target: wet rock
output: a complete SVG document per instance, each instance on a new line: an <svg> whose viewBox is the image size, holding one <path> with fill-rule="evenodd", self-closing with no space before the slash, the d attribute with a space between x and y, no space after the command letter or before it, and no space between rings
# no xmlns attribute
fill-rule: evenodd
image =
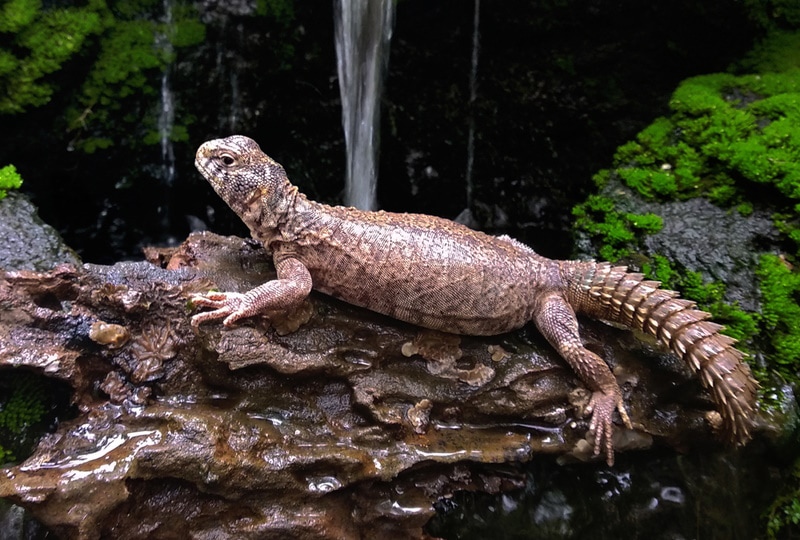
<svg viewBox="0 0 800 540"><path fill-rule="evenodd" d="M663 202L647 201L614 178L601 192L615 201L620 211L641 214L653 213L663 218L663 228L657 233L643 237L644 255L659 254L689 270L698 271L709 278L725 284L725 302L738 303L744 310L755 311L760 310L760 294L755 273L760 255L767 250L767 246L778 246L780 234L776 229L770 212L764 209L756 209L746 217L734 209L721 208L702 198ZM583 238L581 248L586 256L593 250Z"/></svg>
<svg viewBox="0 0 800 540"><path fill-rule="evenodd" d="M774 455L768 458L751 446L740 451L700 452L684 455L667 452L630 453L617 462L614 468L585 466L559 467L543 459L526 465L529 475L525 488L496 495L475 492L458 494L437 502L438 515L428 524L429 535L470 540L504 537L561 539L588 538L603 540L637 538L678 539L701 538L723 538L729 540L748 540L765 537L764 514L785 479ZM791 535L776 535L788 539ZM504 536L504 531L514 531Z"/></svg>
<svg viewBox="0 0 800 540"><path fill-rule="evenodd" d="M76 254L64 244L58 232L40 219L36 209L24 194L12 191L4 198L0 200L0 239L0 268L6 269L48 270L58 263L80 264L80 260Z"/></svg>
<svg viewBox="0 0 800 540"><path fill-rule="evenodd" d="M275 276L264 251L252 242L198 232L177 249L147 252L151 262L59 267L49 272L15 271L0 274L0 366L22 366L70 384L80 415L43 439L34 454L19 465L0 470L0 495L24 507L62 538L360 538L364 537L421 538L435 501L458 490L499 491L523 485L523 473L517 465L540 454L558 455L562 461L592 458L586 438L587 422L574 395L582 386L539 335L530 329L492 338L433 336L416 328L313 293L299 317L288 313L279 325L262 316L230 328L208 323L195 330L189 323L191 294L214 288L244 291ZM583 334L601 349L620 377L637 433L627 434L620 428L614 438L619 452L660 442L682 447L714 442L704 415L712 406L676 359L604 324L583 321ZM437 360L409 353L409 342L447 362L448 370L431 369ZM452 374L481 373L481 377L459 377ZM295 331L284 332L287 319Z"/></svg>

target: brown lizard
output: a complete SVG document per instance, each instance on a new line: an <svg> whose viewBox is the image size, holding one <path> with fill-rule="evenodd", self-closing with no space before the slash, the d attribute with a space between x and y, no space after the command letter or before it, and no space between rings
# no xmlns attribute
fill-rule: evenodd
<svg viewBox="0 0 800 540"><path fill-rule="evenodd" d="M282 166L263 153L253 140L239 135L203 143L196 155L196 167L249 228L253 236L272 252L278 277L246 293L216 292L193 296L193 303L214 309L191 317L194 325L222 317L226 326L260 313L288 309L303 301L312 288L340 299L410 323L445 332L473 335L494 335L520 328L531 320L593 393L586 411L592 414L589 429L594 432L595 455L605 448L608 464L613 463L612 417L616 408L627 428L631 427L618 383L605 361L582 345L575 313L623 324L648 333L685 360L711 392L723 418L722 429L734 444L749 441L757 386L733 339L718 333L721 326L706 320L710 316L672 291L658 289L659 283L607 263L550 260L507 236L494 237L442 218L424 215L372 212L311 202L290 183Z"/></svg>

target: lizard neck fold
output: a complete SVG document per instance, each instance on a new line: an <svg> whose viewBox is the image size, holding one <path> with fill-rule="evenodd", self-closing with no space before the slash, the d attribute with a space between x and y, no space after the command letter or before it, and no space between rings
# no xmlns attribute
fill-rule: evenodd
<svg viewBox="0 0 800 540"><path fill-rule="evenodd" d="M271 190L264 188L254 192L250 200L243 207L239 216L248 227L253 237L268 246L277 241L293 241L295 225L298 220L298 208L308 202L289 181L287 179L276 188Z"/></svg>
<svg viewBox="0 0 800 540"><path fill-rule="evenodd" d="M350 210L339 207L332 207L328 205L311 201L293 186L291 206L284 214L284 219L281 224L281 236L283 240L302 246L313 245L326 242L335 236L344 223L338 211L342 210L346 213Z"/></svg>

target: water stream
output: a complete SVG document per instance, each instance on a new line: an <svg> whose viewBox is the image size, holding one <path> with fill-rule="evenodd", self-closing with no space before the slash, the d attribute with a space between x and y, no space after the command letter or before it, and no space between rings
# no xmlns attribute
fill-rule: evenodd
<svg viewBox="0 0 800 540"><path fill-rule="evenodd" d="M176 172L174 151L171 136L174 126L175 117L174 102L174 95L170 79L171 61L165 66L161 76L160 95L160 108L157 126L158 128L162 162L161 166L162 172L162 180L167 186L171 186L174 182ZM157 37L157 45L165 57L172 59L174 51L169 34L172 30L173 23L172 8L172 0L163 0L165 33Z"/></svg>
<svg viewBox="0 0 800 540"><path fill-rule="evenodd" d="M363 209L373 209L377 207L376 193L380 122L380 99L384 77L388 63L389 49L393 25L395 4L394 0L335 0L334 9L338 75L342 105L342 119L347 152L345 191L345 204Z"/></svg>
<svg viewBox="0 0 800 540"><path fill-rule="evenodd" d="M238 132L244 108L239 74L241 70L246 69L242 64L241 52L246 48L242 37L245 33L244 25L240 22L234 26L229 13L219 17L220 35L225 36L224 41L220 41L216 44L213 70L219 83L218 89L220 100L217 123L220 129L231 134Z"/></svg>
<svg viewBox="0 0 800 540"><path fill-rule="evenodd" d="M477 98L477 78L480 42L479 26L480 20L480 0L474 0L473 28L471 66L469 81L469 121L467 151L467 160L465 176L467 207L467 211L471 211L473 200L473 175L474 155L476 123L475 114L475 105Z"/></svg>

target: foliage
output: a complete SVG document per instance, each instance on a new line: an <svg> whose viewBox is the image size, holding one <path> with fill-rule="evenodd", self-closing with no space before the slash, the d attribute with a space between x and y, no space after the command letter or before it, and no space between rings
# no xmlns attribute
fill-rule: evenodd
<svg viewBox="0 0 800 540"><path fill-rule="evenodd" d="M762 184L794 200L800 199L800 67L800 32L774 32L740 63L740 69L756 70L757 74L739 75L722 73L693 77L683 82L675 91L670 102L671 116L658 119L640 133L635 140L620 147L614 159L614 170L627 185L649 200L684 199L703 195L720 204L742 203L742 188L749 189L748 182Z"/></svg>
<svg viewBox="0 0 800 540"><path fill-rule="evenodd" d="M772 33L740 61L737 65L737 69L743 72L782 72L800 66L800 32L777 31ZM797 6L800 10L800 2Z"/></svg>
<svg viewBox="0 0 800 540"><path fill-rule="evenodd" d="M142 96L153 96L159 91L154 84L159 76L176 58L175 49L196 45L205 39L205 27L197 18L193 6L177 4L168 20L155 20L141 14L141 2L129 1L116 6L116 12L100 39L99 53L80 90L76 104L69 108L66 114L68 130L74 133L73 144L88 153L111 146L114 141L130 133L132 127L146 128L139 138L147 144L154 144L161 140L159 136L148 136L154 134L157 121L154 111L142 111L134 104ZM188 136L185 125L176 125L170 135L172 141L185 140ZM121 114L123 122L119 123L120 111L126 111ZM141 123L144 115L147 122ZM118 137L109 137L117 132ZM185 122L191 118L184 116Z"/></svg>
<svg viewBox="0 0 800 540"><path fill-rule="evenodd" d="M785 27L797 28L800 27L800 4L795 0L741 0L746 8L751 19L764 28L768 30L774 30L778 28Z"/></svg>
<svg viewBox="0 0 800 540"><path fill-rule="evenodd" d="M0 400L0 464L13 460L17 457L13 448L19 445L14 442L24 439L27 431L41 421L47 411L45 403L47 398L45 387L41 378L31 373L23 373L13 378L14 384L5 400Z"/></svg>
<svg viewBox="0 0 800 540"><path fill-rule="evenodd" d="M795 462L787 481L782 488L782 494L775 499L768 510L767 523L767 534L769 539L784 538L795 538L800 530L800 457Z"/></svg>
<svg viewBox="0 0 800 540"><path fill-rule="evenodd" d="M275 19L279 24L286 24L294 18L293 0L257 0L256 5L257 13L262 16L269 15Z"/></svg>
<svg viewBox="0 0 800 540"><path fill-rule="evenodd" d="M121 106L126 102L126 98L136 94L153 95L156 91L152 85L150 73L162 69L167 60L155 45L156 22L143 20L119 21L101 38L99 55L85 81L78 99L78 105L67 110L68 129L76 133L76 146L89 153L112 146L112 139L105 135L98 135L102 126L111 124ZM133 121L138 114L134 109L122 117L127 123ZM82 136L84 132L93 133L88 137Z"/></svg>
<svg viewBox="0 0 800 540"><path fill-rule="evenodd" d="M7 165L7 166L0 168L0 199L5 197L9 189L18 189L22 183L22 178L18 173L14 165Z"/></svg>
<svg viewBox="0 0 800 540"><path fill-rule="evenodd" d="M161 8L152 0L121 0L110 6L103 0L89 0L85 6L61 8L43 4L40 0L6 0L0 7L0 89L0 114L16 114L49 103L59 81L65 84L74 79L59 80L55 75L66 68L72 59L82 57L82 84L73 90L71 104L64 115L68 130L73 134L73 145L87 152L111 146L115 129L122 134L129 134L132 126L140 126L144 115L146 124L156 124L155 115L139 110L133 104L137 96L152 96L157 92L154 83L161 72L175 60L177 49L201 43L205 37L205 27L198 17L195 8L187 3L176 3L170 18L155 19L149 14ZM182 125L173 138L186 138L186 129ZM118 122L120 109L125 111L122 123Z"/></svg>
<svg viewBox="0 0 800 540"><path fill-rule="evenodd" d="M104 7L104 0L90 0L85 7L75 7L43 9L41 0L7 0L0 7L0 114L18 113L49 102L54 91L54 85L46 77L62 68L63 64L78 54L87 40L102 31L103 25L100 12Z"/></svg>

